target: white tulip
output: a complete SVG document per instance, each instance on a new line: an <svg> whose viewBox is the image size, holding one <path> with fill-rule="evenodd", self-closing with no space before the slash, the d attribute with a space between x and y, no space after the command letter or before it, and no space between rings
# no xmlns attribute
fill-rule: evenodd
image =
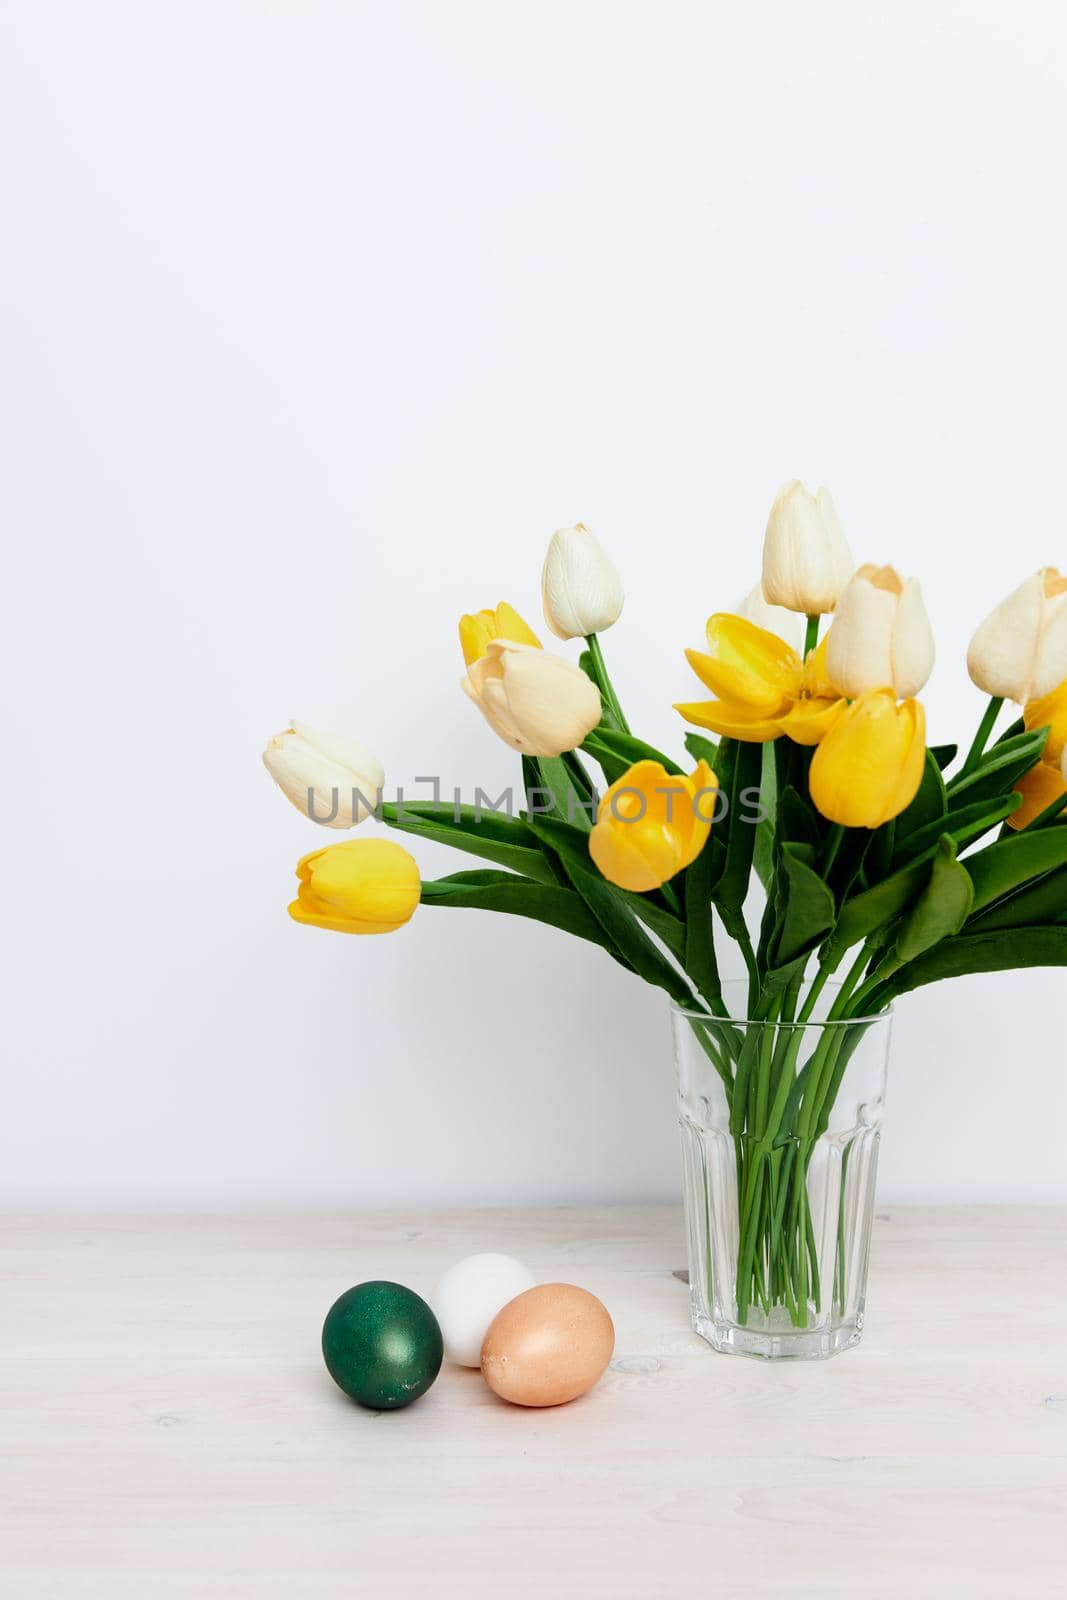
<svg viewBox="0 0 1067 1600"><path fill-rule="evenodd" d="M579 667L542 649L496 638L488 644L486 655L471 664L461 686L483 713L495 732L512 747L526 755L552 757L578 747L601 718L600 692Z"/></svg>
<svg viewBox="0 0 1067 1600"><path fill-rule="evenodd" d="M968 648L967 667L974 683L990 695L1010 699L1022 704L1048 694L1067 678L1067 580L1052 566L1037 571L996 607L975 632Z"/></svg>
<svg viewBox="0 0 1067 1600"><path fill-rule="evenodd" d="M902 580L893 567L868 564L861 566L843 589L827 638L826 664L828 677L838 693L853 699L869 690L890 687L901 700L918 694L929 678L935 658L934 639L917 580Z"/></svg>
<svg viewBox="0 0 1067 1600"><path fill-rule="evenodd" d="M810 616L833 611L844 587L855 567L828 489L820 488L814 496L796 479L781 489L772 507L766 530L763 553L762 590L768 603Z"/></svg>
<svg viewBox="0 0 1067 1600"><path fill-rule="evenodd" d="M601 632L613 625L620 615L625 600L621 579L593 533L581 523L573 527L557 530L550 541L542 573L543 608L547 624L556 637L566 640Z"/></svg>
<svg viewBox="0 0 1067 1600"><path fill-rule="evenodd" d="M780 606L770 604L763 595L762 584L755 584L737 608L737 614L759 627L776 635L799 654L803 650L804 638L804 626L797 613Z"/></svg>
<svg viewBox="0 0 1067 1600"><path fill-rule="evenodd" d="M372 812L384 783L384 768L375 756L356 741L316 730L294 721L289 728L271 739L262 756L265 766L292 804L312 820L335 829L352 828Z"/></svg>

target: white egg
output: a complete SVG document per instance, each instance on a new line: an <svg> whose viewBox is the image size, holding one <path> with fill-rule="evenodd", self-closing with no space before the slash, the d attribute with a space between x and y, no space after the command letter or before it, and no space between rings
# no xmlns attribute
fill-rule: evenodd
<svg viewBox="0 0 1067 1600"><path fill-rule="evenodd" d="M521 1262L507 1255L488 1252L466 1257L453 1265L440 1280L430 1298L430 1304L441 1327L446 1354L455 1363L470 1367L479 1367L482 1344L490 1324L498 1312L518 1295L535 1285L534 1275Z"/></svg>

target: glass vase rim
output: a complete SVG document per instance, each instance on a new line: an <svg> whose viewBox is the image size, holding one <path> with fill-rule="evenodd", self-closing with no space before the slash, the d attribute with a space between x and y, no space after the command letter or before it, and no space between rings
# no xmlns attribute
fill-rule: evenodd
<svg viewBox="0 0 1067 1600"><path fill-rule="evenodd" d="M838 1018L812 1017L802 1022L795 1020L762 1018L736 1014L729 1010L725 1016L669 999L670 1011L688 1020L727 1023L755 1028L806 1028L817 1029L853 1027L891 1020L895 1013L895 1002L891 1002L882 1010L853 1017ZM747 978L726 979L721 987L724 991L732 988L747 992ZM835 992L840 993L842 986L841 981L829 981L823 986L822 997L832 997Z"/></svg>

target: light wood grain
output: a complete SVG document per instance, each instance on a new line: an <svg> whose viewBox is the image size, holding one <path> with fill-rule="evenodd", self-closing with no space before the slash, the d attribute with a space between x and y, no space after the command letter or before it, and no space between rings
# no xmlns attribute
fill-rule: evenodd
<svg viewBox="0 0 1067 1600"><path fill-rule="evenodd" d="M960 1595L1026 1600L1067 1594L1067 1212L1047 1209L886 1210L876 1224L868 1330L862 1346L826 1364L769 1366L715 1354L689 1332L687 1292L670 1274L684 1259L681 1216L674 1208L231 1218L8 1220L0 1226L2 1423L0 1589L13 1600L170 1597L519 1596L911 1597ZM407 1411L379 1416L351 1405L328 1381L317 1348L322 1317L338 1291L369 1276L395 1277L426 1293L449 1262L475 1249L502 1249L524 1257L540 1278L577 1281L603 1297L618 1326L616 1361L599 1388L573 1406L533 1413L504 1406L474 1374L446 1366L431 1393Z"/></svg>

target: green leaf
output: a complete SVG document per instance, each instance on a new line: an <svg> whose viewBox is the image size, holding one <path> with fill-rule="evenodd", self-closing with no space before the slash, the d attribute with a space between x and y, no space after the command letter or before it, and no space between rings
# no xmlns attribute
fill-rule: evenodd
<svg viewBox="0 0 1067 1600"><path fill-rule="evenodd" d="M601 724L588 735L581 748L594 756L603 769L609 783L613 783L638 761L647 760L659 763L669 774L680 775L683 770L673 759L631 734L607 727Z"/></svg>
<svg viewBox="0 0 1067 1600"><path fill-rule="evenodd" d="M831 953L839 959L852 946L861 942L902 913L921 892L930 876L930 866L926 860L914 862L873 886L847 900L839 913L831 944Z"/></svg>
<svg viewBox="0 0 1067 1600"><path fill-rule="evenodd" d="M711 881L715 865L709 839L703 850L684 875L685 915L685 945L683 958L684 966L700 994L708 1001L721 997L721 987L714 944L711 898Z"/></svg>
<svg viewBox="0 0 1067 1600"><path fill-rule="evenodd" d="M530 810L524 821L531 830L534 822L546 816L555 816L567 824L587 832L591 830L593 819L589 796L576 782L563 756L535 758L523 756L523 768L527 792L530 797ZM542 809L542 802L547 799L550 803L546 809Z"/></svg>
<svg viewBox="0 0 1067 1600"><path fill-rule="evenodd" d="M577 894L565 888L536 883L503 873L494 883L460 883L455 878L428 881L422 885L422 899L425 904L453 908L488 910L529 918L553 926L611 951L611 944L602 926Z"/></svg>
<svg viewBox="0 0 1067 1600"><path fill-rule="evenodd" d="M725 857L721 873L712 893L716 903L735 916L740 916L748 890L756 836L756 822L750 814L750 803L742 798L746 790L758 789L762 764L762 752L759 744L737 742L734 746L730 777L729 804L725 815L712 825L712 839L725 828L726 834Z"/></svg>
<svg viewBox="0 0 1067 1600"><path fill-rule="evenodd" d="M952 838L946 835L940 839L926 886L904 917L891 947L877 968L876 977L886 977L960 930L970 911L974 897L973 885L967 871L956 859L956 845Z"/></svg>
<svg viewBox="0 0 1067 1600"><path fill-rule="evenodd" d="M1040 759L1047 737L1048 729L1040 729L1002 740L989 749L974 772L951 781L948 790L951 805L955 805L961 796L965 796L968 803L1002 794L1009 790Z"/></svg>
<svg viewBox="0 0 1067 1600"><path fill-rule="evenodd" d="M558 817L530 817L530 826L537 836L555 852L569 874L574 867L579 874L596 875L599 883L605 884L589 854L589 833L563 822ZM680 919L653 902L645 895L610 885L610 892L633 910L636 915L661 938L679 961L683 961L685 950L685 926Z"/></svg>
<svg viewBox="0 0 1067 1600"><path fill-rule="evenodd" d="M444 897L451 893L470 888L487 887L500 883L513 884L534 881L522 878L511 872L493 868L458 871L435 880L422 880L422 900Z"/></svg>
<svg viewBox="0 0 1067 1600"><path fill-rule="evenodd" d="M1064 921L1067 916L1067 865L1044 874L993 904L968 924L967 932L981 933L997 929L1011 929L1037 924L1051 924Z"/></svg>
<svg viewBox="0 0 1067 1600"><path fill-rule="evenodd" d="M992 844L968 857L966 865L974 885L974 914L978 913L1031 880L1067 864L1067 830L1054 829L1020 833Z"/></svg>
<svg viewBox="0 0 1067 1600"><path fill-rule="evenodd" d="M508 868L537 881L555 883L555 876L526 821L484 809L477 815L474 806L453 807L444 801L440 804L406 801L401 804L389 802L381 806L383 821L400 831L445 844Z"/></svg>
<svg viewBox="0 0 1067 1600"><path fill-rule="evenodd" d="M717 762L720 746L704 736L688 730L684 736L684 742L689 753L697 763L702 759L718 772Z"/></svg>
<svg viewBox="0 0 1067 1600"><path fill-rule="evenodd" d="M626 903L621 892L608 885L590 860L585 868L574 860L557 857L563 871L607 935L614 952L646 981L665 989L680 1004L692 1004L692 992L684 978L650 939L632 909ZM523 756L523 768L528 788L543 788L552 795L553 815L567 823L568 792L574 790L572 781L562 758L535 758ZM579 812L586 830L590 826L588 817Z"/></svg>
<svg viewBox="0 0 1067 1600"><path fill-rule="evenodd" d="M781 972L806 957L823 941L834 925L836 908L833 895L826 883L815 870L815 850L811 846L787 842L782 844L780 854L784 893L778 924L772 938L769 957L769 970Z"/></svg>
<svg viewBox="0 0 1067 1600"><path fill-rule="evenodd" d="M906 840L905 857L916 860L932 853L942 833L952 836L958 848L989 830L1014 812L1022 802L1022 796L1014 792L993 800L982 800L950 810L945 817L919 829Z"/></svg>
<svg viewBox="0 0 1067 1600"><path fill-rule="evenodd" d="M713 895L725 868L729 835L729 809L724 816L717 801L715 816L710 838L704 852L709 855L708 875ZM733 775L740 745L731 739L723 738L717 747L715 769L719 787L728 807ZM689 740L698 741L701 736L686 734L686 744L696 760L702 759Z"/></svg>
<svg viewBox="0 0 1067 1600"><path fill-rule="evenodd" d="M817 849L821 840L821 830L818 817L813 808L791 784L783 789L779 798L777 815L778 819L778 831L783 841L810 846Z"/></svg>
<svg viewBox="0 0 1067 1600"><path fill-rule="evenodd" d="M767 815L757 823L753 860L753 864L765 892L770 896L774 874L774 849L776 834L776 817L778 809L778 780L774 741L769 741L762 746L762 760L760 785L762 806Z"/></svg>
<svg viewBox="0 0 1067 1600"><path fill-rule="evenodd" d="M946 791L940 768L932 752L928 750L920 786L912 802L896 820L896 850L899 854L903 843L920 828L934 824L945 816L947 809Z"/></svg>
<svg viewBox="0 0 1067 1600"><path fill-rule="evenodd" d="M1067 927L1018 928L1009 940L1002 931L967 934L949 938L902 968L870 996L871 1010L876 1009L898 995L944 979L979 973L1043 966L1067 966Z"/></svg>
<svg viewBox="0 0 1067 1600"><path fill-rule="evenodd" d="M928 753L932 756L938 767L939 771L943 773L956 757L958 750L958 746L954 744L945 744L931 747Z"/></svg>

